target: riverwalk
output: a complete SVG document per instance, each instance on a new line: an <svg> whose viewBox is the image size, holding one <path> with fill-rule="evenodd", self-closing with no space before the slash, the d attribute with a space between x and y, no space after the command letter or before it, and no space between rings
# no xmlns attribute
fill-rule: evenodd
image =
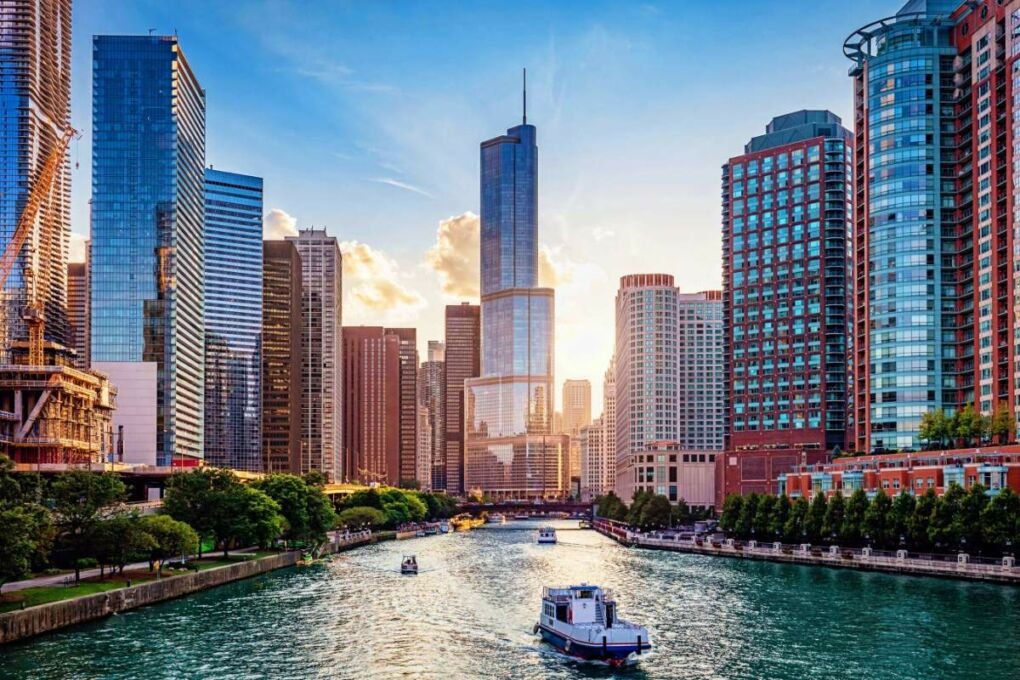
<svg viewBox="0 0 1020 680"><path fill-rule="evenodd" d="M776 542L737 541L733 539L714 540L708 539L681 539L660 534L636 532L621 524L604 520L597 520L592 524L595 530L623 545L645 549L670 551L739 559L748 559L837 568L1003 583L1020 585L1020 572L1013 557L1004 557L999 560L977 560L963 553L943 560L929 554L923 557L912 555L906 551L882 552L867 548L855 549L832 546L793 545Z"/></svg>
<svg viewBox="0 0 1020 680"><path fill-rule="evenodd" d="M188 595L208 588L267 573L274 570L298 565L304 557L300 550L290 550L267 556L245 560L201 571L177 574L135 585L117 588L100 593L61 600L0 614L0 645L28 638L62 628L102 618L140 607ZM392 538L392 533L380 535L367 530L356 532L334 532L319 554L333 554L378 541ZM66 576L42 578L21 582L23 588L49 584L49 578L67 579ZM231 555L241 557L244 551L233 551Z"/></svg>

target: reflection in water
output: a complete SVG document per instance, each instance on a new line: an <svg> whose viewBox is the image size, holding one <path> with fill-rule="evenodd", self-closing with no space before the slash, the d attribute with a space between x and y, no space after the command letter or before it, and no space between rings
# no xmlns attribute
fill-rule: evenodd
<svg viewBox="0 0 1020 680"><path fill-rule="evenodd" d="M514 522L470 532L380 545L347 553L320 567L278 572L0 650L0 677L59 678L467 678L1015 678L1020 677L1020 612L1015 588L624 549L589 531L559 531L560 545L540 546L534 543L536 524ZM530 632L539 612L542 585L597 583L616 592L622 616L649 626L656 650L637 665L621 670L570 661L539 642ZM416 553L423 573L416 577L399 575L400 555Z"/></svg>

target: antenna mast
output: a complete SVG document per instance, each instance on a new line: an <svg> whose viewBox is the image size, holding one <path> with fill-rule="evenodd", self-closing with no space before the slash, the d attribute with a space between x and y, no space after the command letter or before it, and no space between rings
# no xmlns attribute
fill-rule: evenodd
<svg viewBox="0 0 1020 680"><path fill-rule="evenodd" d="M527 125L527 105L526 82L526 68L523 68L523 124Z"/></svg>

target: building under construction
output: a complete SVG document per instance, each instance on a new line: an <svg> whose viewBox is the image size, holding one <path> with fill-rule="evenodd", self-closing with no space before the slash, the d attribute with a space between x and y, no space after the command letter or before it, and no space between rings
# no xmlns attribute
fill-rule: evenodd
<svg viewBox="0 0 1020 680"><path fill-rule="evenodd" d="M112 414L115 407L116 392L105 375L94 370L80 370L72 365L73 353L54 343L46 343L45 352L47 363L43 365L28 365L28 343L18 342L12 348L11 355L15 363L0 365L0 450L19 463L46 463L85 464L105 460L114 449Z"/></svg>

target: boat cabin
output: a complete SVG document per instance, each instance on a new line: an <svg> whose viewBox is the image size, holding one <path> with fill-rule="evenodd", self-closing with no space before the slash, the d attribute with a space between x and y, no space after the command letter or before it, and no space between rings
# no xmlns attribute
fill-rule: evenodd
<svg viewBox="0 0 1020 680"><path fill-rule="evenodd" d="M543 615L556 621L573 625L597 624L610 629L615 621L615 602L609 593L596 586L581 585L564 588L546 588L543 594Z"/></svg>

